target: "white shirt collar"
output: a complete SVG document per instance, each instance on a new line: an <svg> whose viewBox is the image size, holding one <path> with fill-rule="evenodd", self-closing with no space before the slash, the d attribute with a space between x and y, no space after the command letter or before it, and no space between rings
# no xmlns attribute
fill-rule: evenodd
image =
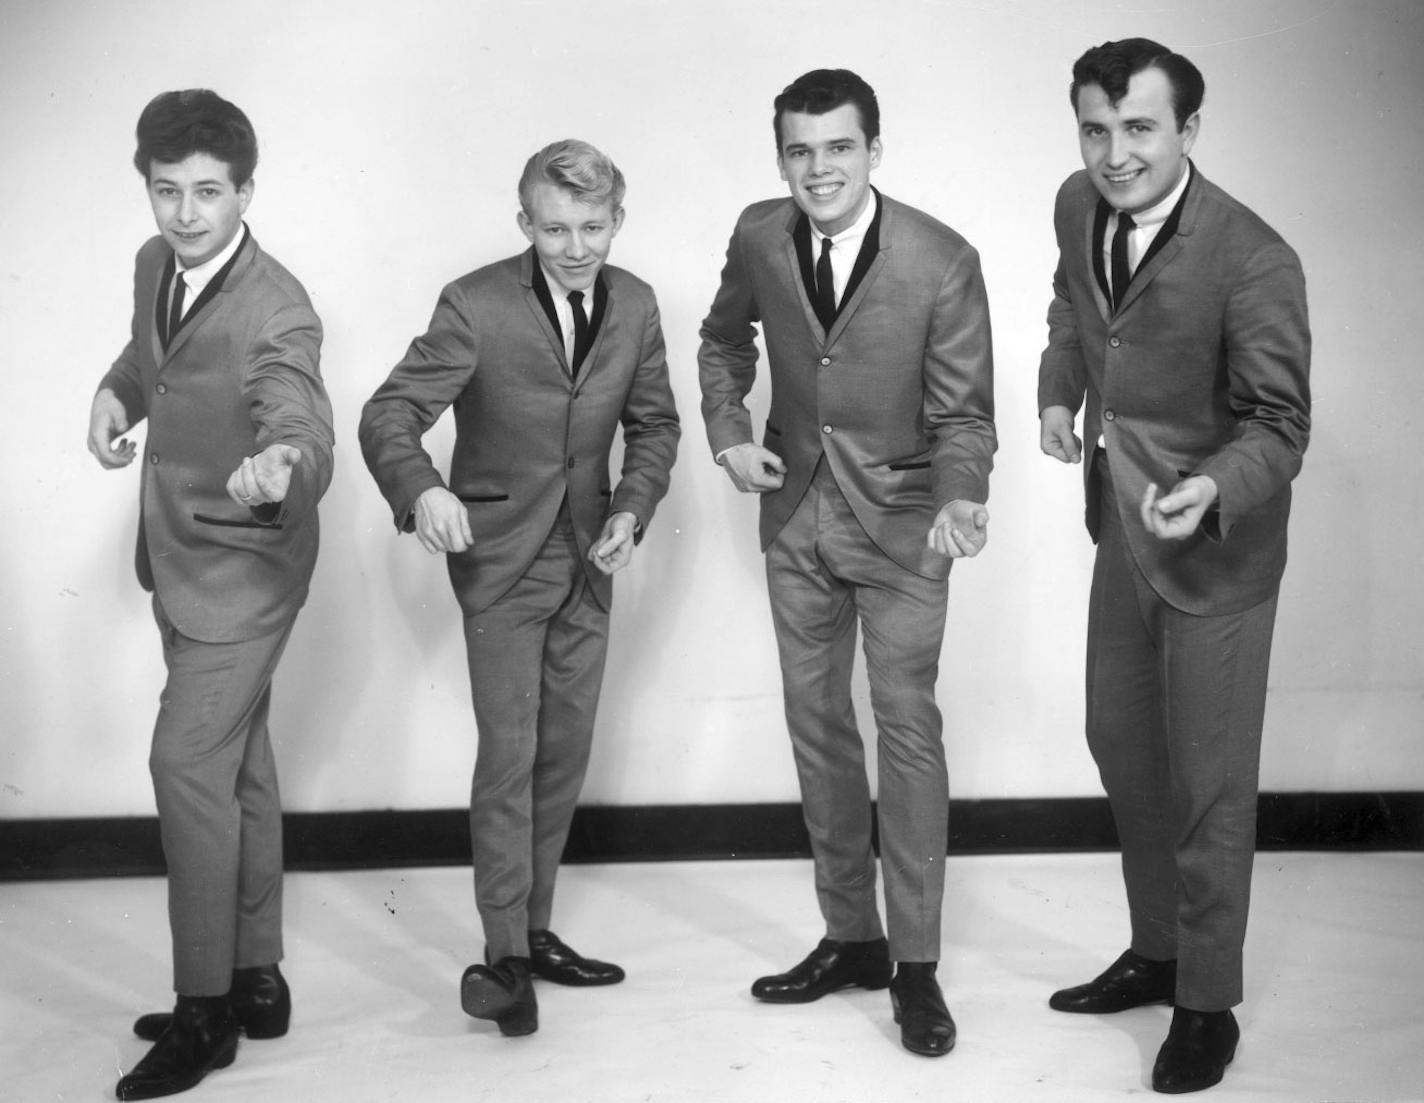
<svg viewBox="0 0 1424 1103"><path fill-rule="evenodd" d="M869 189L869 200L855 222L849 227L835 235L826 235L818 228L813 220L809 220L811 229L814 251L818 252L822 238L830 237L833 251L858 242L863 239L875 217L878 210L879 199L874 189Z"/></svg>
<svg viewBox="0 0 1424 1103"><path fill-rule="evenodd" d="M1132 216L1135 226L1139 229L1158 225L1167 219L1186 189L1191 173L1189 162L1184 162L1180 178L1169 193L1160 201L1151 207Z"/></svg>
<svg viewBox="0 0 1424 1103"><path fill-rule="evenodd" d="M245 223L242 223L230 242L212 258L191 268L184 268L180 258L175 257L176 271L183 275L185 291L184 315L213 278L235 254L241 246L247 235Z"/></svg>

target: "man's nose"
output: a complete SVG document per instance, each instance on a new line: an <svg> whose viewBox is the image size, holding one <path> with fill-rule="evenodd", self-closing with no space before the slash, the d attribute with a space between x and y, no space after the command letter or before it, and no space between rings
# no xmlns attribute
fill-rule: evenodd
<svg viewBox="0 0 1424 1103"><path fill-rule="evenodd" d="M1108 165L1114 167L1122 166L1128 158L1128 146L1124 135L1114 133L1109 136L1108 155Z"/></svg>
<svg viewBox="0 0 1424 1103"><path fill-rule="evenodd" d="M178 221L185 224L193 221L196 215L196 205L193 195L185 193L180 200L177 212Z"/></svg>
<svg viewBox="0 0 1424 1103"><path fill-rule="evenodd" d="M585 256L587 252L587 244L582 234L577 231L570 233L566 247L566 254L572 258L579 258Z"/></svg>

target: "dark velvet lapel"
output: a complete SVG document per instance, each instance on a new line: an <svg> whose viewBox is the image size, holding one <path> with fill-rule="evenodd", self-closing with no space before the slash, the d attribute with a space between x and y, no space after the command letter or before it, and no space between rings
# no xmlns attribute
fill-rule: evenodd
<svg viewBox="0 0 1424 1103"><path fill-rule="evenodd" d="M531 283L537 299L547 315L555 335L560 338L560 347L563 348L562 331L552 294L536 252L532 259L532 272ZM592 350L595 345L607 307L607 290L602 269L595 278L592 312L589 323L588 349ZM570 365L576 369L580 365Z"/></svg>
<svg viewBox="0 0 1424 1103"><path fill-rule="evenodd" d="M864 237L845 289L838 299L837 317L852 298L857 288L869 270L879 250L879 233L885 204L877 191L872 188L876 201L876 213ZM793 229L793 237L804 287L808 298L813 304L816 300L816 285L810 220L803 211L799 216Z"/></svg>
<svg viewBox="0 0 1424 1103"><path fill-rule="evenodd" d="M166 349L169 337L167 333L167 320L169 293L176 268L176 255L170 252L159 279L155 305L154 331L158 339L157 344L160 349Z"/></svg>
<svg viewBox="0 0 1424 1103"><path fill-rule="evenodd" d="M1189 163L1189 175L1188 182L1177 202L1135 267L1128 282L1128 289L1148 264L1176 234L1184 207L1195 177L1195 167ZM1103 255L1107 221L1114 212L1105 199L1099 198L1095 210L1091 245L1093 271L1099 287L1111 309L1122 305L1113 303Z"/></svg>
<svg viewBox="0 0 1424 1103"><path fill-rule="evenodd" d="M1092 267L1098 286L1111 310L1112 302L1111 290L1103 257L1103 253L1107 221L1112 209L1105 199L1100 197L1095 208L1092 234L1091 257Z"/></svg>
<svg viewBox="0 0 1424 1103"><path fill-rule="evenodd" d="M244 223L241 242L228 260L206 285L195 301L185 309L184 314L177 327L168 337L168 348L172 348L179 334L187 324L196 320L202 310L223 288L226 281L248 244L249 233ZM163 322L162 316L166 306L167 295L162 293L159 297L159 331L162 332ZM172 260L165 268L165 272L171 275L174 264ZM166 278L161 285L166 290L169 284Z"/></svg>
<svg viewBox="0 0 1424 1103"><path fill-rule="evenodd" d="M1145 268L1152 259L1176 233L1187 198L1190 193L1196 170L1189 162L1189 176L1187 185L1168 217L1134 270L1134 277Z"/></svg>

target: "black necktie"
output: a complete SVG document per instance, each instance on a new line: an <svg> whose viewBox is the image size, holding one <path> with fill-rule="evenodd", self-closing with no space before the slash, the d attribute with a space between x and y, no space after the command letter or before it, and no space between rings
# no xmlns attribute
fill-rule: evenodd
<svg viewBox="0 0 1424 1103"><path fill-rule="evenodd" d="M823 237L821 243L821 251L816 267L816 312L825 330L829 331L833 324L836 316L836 300L834 278L830 254L832 243L830 237Z"/></svg>
<svg viewBox="0 0 1424 1103"><path fill-rule="evenodd" d="M180 271L175 274L172 287L171 302L166 333L164 337L164 344L165 350L176 334L181 322L183 314L183 304L185 288L184 273Z"/></svg>
<svg viewBox="0 0 1424 1103"><path fill-rule="evenodd" d="M1128 263L1128 241L1130 233L1136 226L1130 215L1119 211L1116 230L1111 247L1111 284L1114 310L1119 309L1132 275Z"/></svg>
<svg viewBox="0 0 1424 1103"><path fill-rule="evenodd" d="M568 300L572 308L574 324L574 353L570 371L575 375L588 350L589 328L588 318L583 306L584 292L574 291L568 294Z"/></svg>

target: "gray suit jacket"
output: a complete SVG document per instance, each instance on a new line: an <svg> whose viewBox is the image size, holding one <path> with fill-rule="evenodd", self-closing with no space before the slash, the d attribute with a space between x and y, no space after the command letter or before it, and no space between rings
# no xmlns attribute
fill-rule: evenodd
<svg viewBox="0 0 1424 1103"><path fill-rule="evenodd" d="M456 434L449 489L467 504L475 544L465 553L446 557L456 593L466 613L482 612L524 573L546 538L566 497L592 591L606 610L611 599L612 579L586 562L587 553L610 513L630 511L645 529L668 486L681 429L669 383L658 309L652 289L632 274L608 265L600 271L607 299L593 344L575 377L566 361L563 343L533 289L533 249L462 276L443 289L428 328L364 407L359 430L363 456L393 512L398 531L412 531L414 503L423 491L445 484L420 439L446 408L454 404ZM621 478L613 485L608 463L615 434L621 423L624 446Z"/></svg>
<svg viewBox="0 0 1424 1103"><path fill-rule="evenodd" d="M821 328L802 277L793 236L802 214L790 197L753 204L742 213L730 241L719 290L702 328L699 362L707 435L714 455L755 437L744 399L756 379L756 322L762 322L773 389L763 445L787 462L785 485L761 497L760 541L765 549L795 511L823 454L860 522L885 556L923 577L944 578L952 561L928 548L926 537L937 510L952 499L986 502L996 438L993 417L991 332L986 294L976 251L952 229L912 208L882 196L877 253L828 333Z"/></svg>
<svg viewBox="0 0 1424 1103"><path fill-rule="evenodd" d="M1054 404L1084 410L1084 437L1090 447L1104 435L1127 540L1138 566L1155 590L1172 606L1196 615L1221 615L1254 606L1275 592L1285 566L1291 481L1300 469L1310 430L1310 342L1304 278L1297 255L1268 224L1194 170L1174 231L1137 270L1118 310L1113 313L1093 273L1094 221L1100 198L1086 172L1076 172L1059 190L1054 217L1060 253L1049 314L1049 340L1040 365L1039 410ZM1164 491L1193 473L1212 477L1219 489L1219 507L1196 534L1184 541L1163 541L1149 534L1138 519L1140 501L1150 481ZM1088 531L1097 538L1097 490L1087 463Z"/></svg>
<svg viewBox="0 0 1424 1103"><path fill-rule="evenodd" d="M331 479L333 436L330 406L318 368L322 327L301 284L248 235L215 293L188 315L165 353L156 328L156 305L173 252L159 236L148 241L137 255L131 340L99 385L114 390L133 426L146 417L149 423L141 467L141 519L136 554L136 571L145 589L155 590L168 618L183 635L205 642L222 643L256 639L292 621L305 599L318 550L317 505ZM286 501L247 508L231 501L225 483L242 459L279 442L301 450Z"/></svg>

